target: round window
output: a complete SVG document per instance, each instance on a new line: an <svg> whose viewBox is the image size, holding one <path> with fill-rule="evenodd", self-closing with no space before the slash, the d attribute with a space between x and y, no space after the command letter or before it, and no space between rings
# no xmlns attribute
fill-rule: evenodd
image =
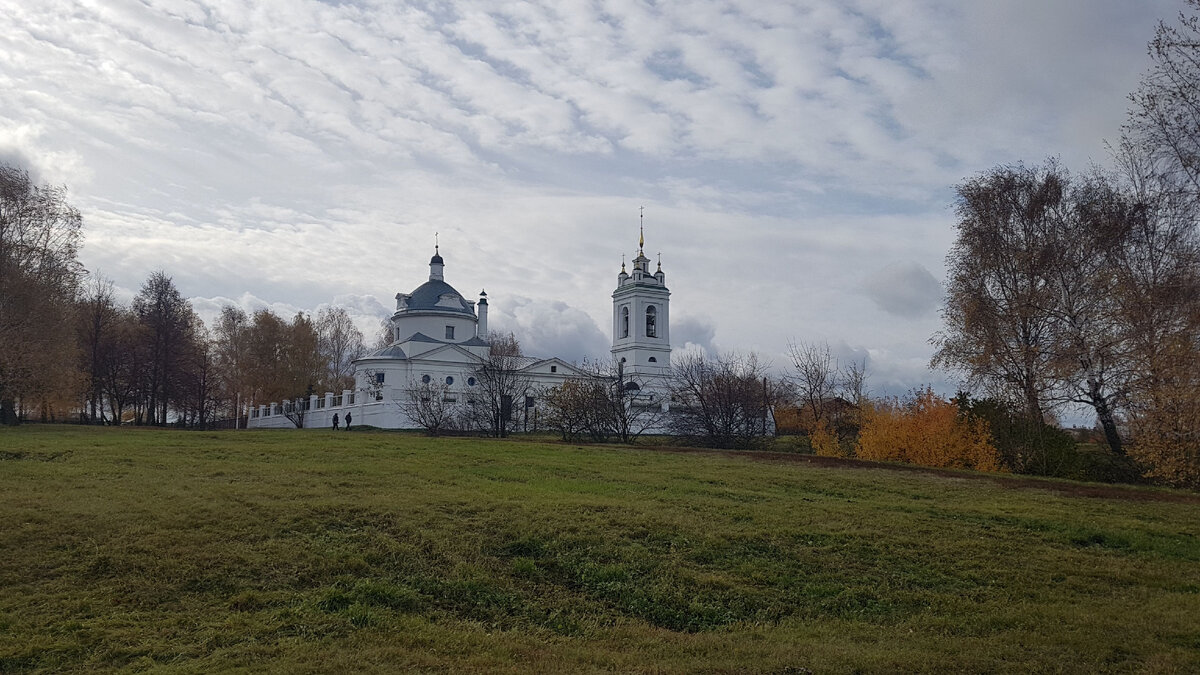
<svg viewBox="0 0 1200 675"><path fill-rule="evenodd" d="M476 383L476 379L473 377L469 377L466 383L470 386L474 386Z"/></svg>
<svg viewBox="0 0 1200 675"><path fill-rule="evenodd" d="M454 382L454 378L451 376L447 376L444 382L448 385L452 385Z"/></svg>
<svg viewBox="0 0 1200 675"><path fill-rule="evenodd" d="M421 379L422 383L428 384L431 380L430 376L426 374L427 375L423 375Z"/></svg>

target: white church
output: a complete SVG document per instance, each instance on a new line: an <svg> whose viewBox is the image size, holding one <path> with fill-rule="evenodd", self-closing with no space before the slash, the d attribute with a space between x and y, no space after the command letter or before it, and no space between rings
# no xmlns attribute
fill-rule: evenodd
<svg viewBox="0 0 1200 675"><path fill-rule="evenodd" d="M478 302L468 300L444 279L445 262L435 245L428 279L410 293L396 293L396 309L390 320L392 343L355 361L355 388L297 400L258 405L249 409L248 428L294 428L299 418L305 428L331 428L335 413L341 423L351 414L352 424L395 429L418 428L404 411L404 403L416 386L436 383L448 402L471 402L477 384L475 373L489 356L487 294L481 290ZM631 274L622 265L613 294L612 359L633 382L641 382L637 404L669 407L668 380L671 350L669 338L669 295L661 265L651 274L642 234ZM516 362L521 375L532 384L523 404L514 401L513 429L528 428L531 414L536 425L539 393L572 378L591 377L588 373L555 356L545 358L519 357Z"/></svg>

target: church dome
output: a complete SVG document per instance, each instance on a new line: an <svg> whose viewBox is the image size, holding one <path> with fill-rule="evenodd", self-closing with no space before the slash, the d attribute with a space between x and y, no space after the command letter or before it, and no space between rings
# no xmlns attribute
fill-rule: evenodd
<svg viewBox="0 0 1200 675"><path fill-rule="evenodd" d="M407 299L404 312L425 311L452 312L471 316L475 315L472 308L458 291L444 281L434 279L426 282L415 289Z"/></svg>

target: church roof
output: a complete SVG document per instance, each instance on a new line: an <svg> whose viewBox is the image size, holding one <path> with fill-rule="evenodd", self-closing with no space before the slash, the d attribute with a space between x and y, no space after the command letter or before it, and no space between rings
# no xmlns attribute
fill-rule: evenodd
<svg viewBox="0 0 1200 675"><path fill-rule="evenodd" d="M404 311L430 311L453 312L474 316L474 311L460 293L447 283L441 280L429 280L414 290L408 298ZM441 302L443 295L453 295L455 299L449 302Z"/></svg>
<svg viewBox="0 0 1200 675"><path fill-rule="evenodd" d="M364 356L365 359L376 358L407 359L406 355L398 344L394 344L375 351Z"/></svg>

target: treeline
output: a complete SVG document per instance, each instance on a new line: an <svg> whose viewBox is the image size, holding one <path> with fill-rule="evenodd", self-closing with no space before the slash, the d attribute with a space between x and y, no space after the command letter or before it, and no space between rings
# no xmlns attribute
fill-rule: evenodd
<svg viewBox="0 0 1200 675"><path fill-rule="evenodd" d="M1175 485L1200 486L1200 241L1196 235L1200 212L1200 15L1182 15L1177 25L1160 24L1150 47L1152 66L1131 98L1133 104L1119 142L1113 147L1113 169L1092 168L1076 175L1051 158L1039 166L998 166L957 186L957 239L947 259L948 279L943 331L936 336L934 364L961 374L968 385L1015 409L1024 424L1036 426L1066 405L1084 405L1094 410L1108 447L1115 456L1132 456L1151 478ZM1193 9L1200 9L1200 0L1189 0Z"/></svg>
<svg viewBox="0 0 1200 675"><path fill-rule="evenodd" d="M1200 487L1200 151L1200 16L1192 13L1175 24L1160 23L1149 50L1153 65L1131 98L1129 117L1112 152L1113 166L1074 173L1052 158L1037 166L1018 164L994 167L956 186L956 240L947 258L947 293L932 365L960 376L966 392L946 401L927 389L884 401L843 401L824 418L811 402L830 400L818 374L831 372L818 357L792 350L799 384L816 395L801 396L796 420L818 453L1105 480L1147 479L1176 486ZM1056 417L1073 414L1081 406L1094 412L1104 453L1081 452L1075 438L1057 427ZM1192 10L1200 9L1200 0L1188 0Z"/></svg>
<svg viewBox="0 0 1200 675"><path fill-rule="evenodd" d="M363 352L363 337L343 308L322 310L315 319L301 312L288 321L263 308L251 314L227 305L211 328L205 325L165 272L152 272L128 306L116 300L112 283L86 272L77 259L82 227L79 213L67 203L65 188L36 184L23 169L0 165L0 423L15 424L23 420L202 427L235 417L237 405L291 398L310 392L352 388L351 362Z"/></svg>

